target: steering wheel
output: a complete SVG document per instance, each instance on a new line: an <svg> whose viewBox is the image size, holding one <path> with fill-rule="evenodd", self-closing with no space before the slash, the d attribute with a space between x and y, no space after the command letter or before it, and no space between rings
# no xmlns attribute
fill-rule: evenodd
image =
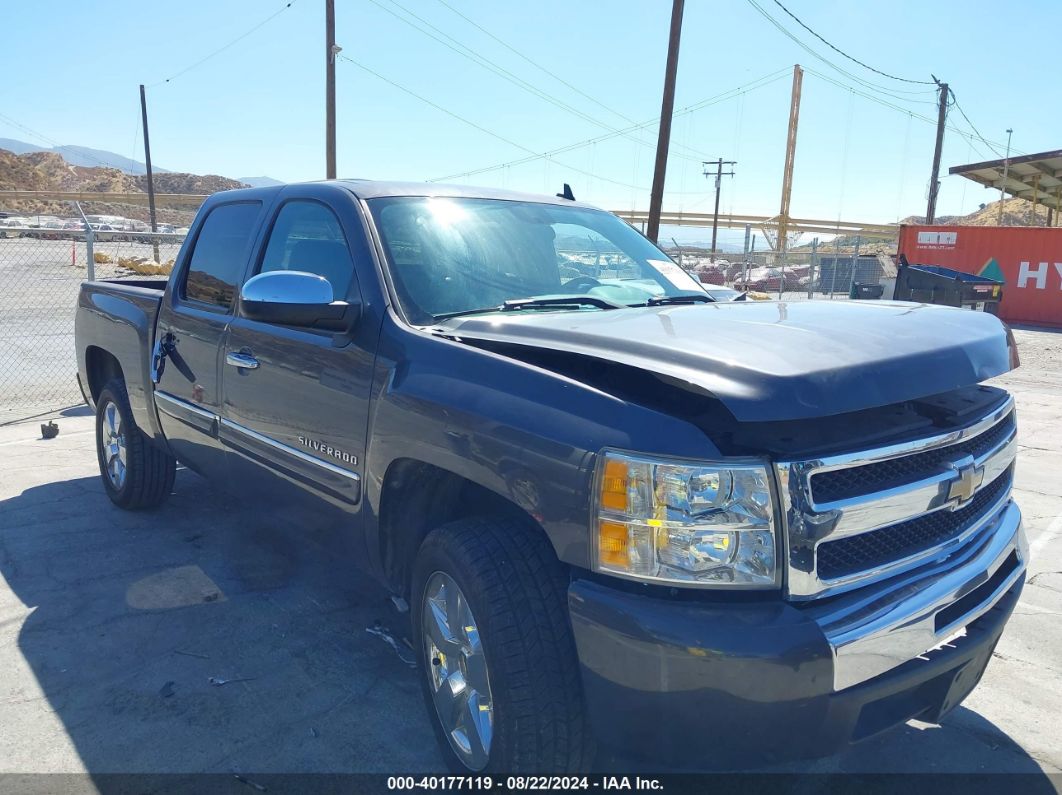
<svg viewBox="0 0 1062 795"><path fill-rule="evenodd" d="M587 275L580 275L564 283L563 288L576 290L581 289L584 291L594 287L601 286L601 282L595 278Z"/></svg>

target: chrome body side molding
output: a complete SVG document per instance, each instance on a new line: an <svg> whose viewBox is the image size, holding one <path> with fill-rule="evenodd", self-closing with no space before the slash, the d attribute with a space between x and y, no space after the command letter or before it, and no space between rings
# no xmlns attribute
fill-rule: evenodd
<svg viewBox="0 0 1062 795"><path fill-rule="evenodd" d="M239 424L223 418L191 402L162 391L155 391L158 410L211 437L216 438L233 451L318 491L324 492L349 504L358 504L361 494L361 480L359 474L326 460L317 457Z"/></svg>

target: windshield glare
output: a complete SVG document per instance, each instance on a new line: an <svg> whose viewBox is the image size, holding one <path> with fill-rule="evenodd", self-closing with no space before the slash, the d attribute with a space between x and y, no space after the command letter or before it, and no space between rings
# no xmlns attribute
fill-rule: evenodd
<svg viewBox="0 0 1062 795"><path fill-rule="evenodd" d="M560 296L591 296L623 305L644 305L650 297L703 293L699 283L626 223L604 211L558 205L483 199L405 197L370 200L369 204L387 254L388 265L401 307L411 322L424 325L441 316L473 310L496 308L511 300ZM547 307L547 311L582 309L600 311L590 305Z"/></svg>

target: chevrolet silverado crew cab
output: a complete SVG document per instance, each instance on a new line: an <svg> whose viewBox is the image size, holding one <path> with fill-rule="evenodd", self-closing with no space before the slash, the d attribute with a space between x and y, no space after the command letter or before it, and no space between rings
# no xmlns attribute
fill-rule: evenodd
<svg viewBox="0 0 1062 795"><path fill-rule="evenodd" d="M936 722L976 686L1024 584L1027 545L1011 490L1017 444L1014 403L1004 390L982 383L1014 367L1017 356L1005 327L990 314L895 302L717 302L657 247L616 216L576 201L470 188L354 180L238 190L215 194L201 207L167 281L88 282L81 288L76 317L77 378L95 411L102 486L115 504L128 510L158 507L172 491L176 461L262 506L297 507L304 522L335 523L365 576L377 578L408 611L428 713L450 766L461 771L585 771L597 746L657 764L693 767L826 754L913 718Z"/></svg>

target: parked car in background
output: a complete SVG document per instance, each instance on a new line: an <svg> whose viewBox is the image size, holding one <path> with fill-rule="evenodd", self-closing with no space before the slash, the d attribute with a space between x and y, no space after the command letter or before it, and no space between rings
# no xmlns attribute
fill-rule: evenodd
<svg viewBox="0 0 1062 795"><path fill-rule="evenodd" d="M699 266L693 271L701 283L708 284L723 285L725 282L725 274L723 268L716 264L705 264Z"/></svg>
<svg viewBox="0 0 1062 795"><path fill-rule="evenodd" d="M784 269L773 267L757 267L749 271L747 275L736 276L733 283L736 288L758 291L778 292L779 288L786 290L797 290L800 286L800 277L788 268Z"/></svg>
<svg viewBox="0 0 1062 795"><path fill-rule="evenodd" d="M725 302L739 300L746 300L747 294L743 292L724 286L710 284L704 288L705 292L716 302Z"/></svg>

